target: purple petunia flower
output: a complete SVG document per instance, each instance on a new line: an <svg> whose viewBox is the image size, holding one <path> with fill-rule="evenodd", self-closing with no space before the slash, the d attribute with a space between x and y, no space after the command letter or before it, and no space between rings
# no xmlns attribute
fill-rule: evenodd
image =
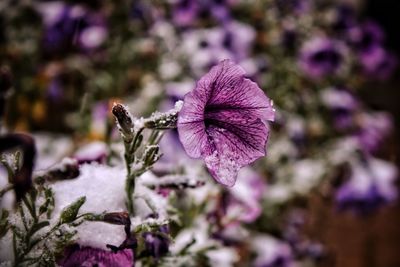
<svg viewBox="0 0 400 267"><path fill-rule="evenodd" d="M185 32L183 37L182 52L184 52L186 56L189 56L189 60L192 71L198 76L202 75L213 66L223 59L230 59L236 62L241 62L249 57L256 36L254 29L247 24L236 21L228 21L222 26L205 29L188 31Z"/></svg>
<svg viewBox="0 0 400 267"><path fill-rule="evenodd" d="M383 30L379 25L372 21L368 21L357 27L353 27L349 32L348 37L351 43L357 51L359 60L365 72L368 76L382 80L388 79L394 70L397 64L397 60L394 55L383 48L383 43L385 38Z"/></svg>
<svg viewBox="0 0 400 267"><path fill-rule="evenodd" d="M293 266L293 253L290 247L287 243L268 235L262 235L258 236L252 240L252 246L257 256L254 260L252 266L259 267L272 267L281 266L279 267Z"/></svg>
<svg viewBox="0 0 400 267"><path fill-rule="evenodd" d="M227 207L225 207L226 212L228 216L234 217L236 216L238 220L242 222L249 223L254 222L260 215L262 211L261 201L262 195L265 189L266 185L262 177L255 172L250 168L244 168L240 175L240 176L246 179L239 179L237 186L229 189L230 195L230 200Z"/></svg>
<svg viewBox="0 0 400 267"><path fill-rule="evenodd" d="M180 140L189 156L195 158L203 158L208 169L217 182L230 187L235 184L237 174L240 168L265 155L265 149L269 130L264 120L274 121L275 111L270 100L254 82L244 77L245 73L243 69L229 60L223 60L197 82L196 88L185 96L183 106L178 116L178 131Z"/></svg>
<svg viewBox="0 0 400 267"><path fill-rule="evenodd" d="M46 53L63 53L67 50L73 50L77 48L88 52L101 46L104 42L108 34L104 17L100 13L96 13L87 9L80 5L68 5L60 1L40 3L37 7L40 14L42 15L45 29L43 39L43 43L46 49Z"/></svg>
<svg viewBox="0 0 400 267"><path fill-rule="evenodd" d="M343 4L338 5L335 9L334 18L334 20L332 24L333 29L340 32L346 32L355 27L356 23L356 11L354 7L348 4L343 3Z"/></svg>
<svg viewBox="0 0 400 267"><path fill-rule="evenodd" d="M391 76L395 69L397 65L397 59L395 55L389 52L380 46L376 46L375 48L367 52L360 53L359 56L360 61L365 73L370 77L375 78L379 80L387 80Z"/></svg>
<svg viewBox="0 0 400 267"><path fill-rule="evenodd" d="M316 37L306 42L301 49L300 59L299 64L300 68L307 77L314 79L318 79L323 78L330 75L335 75L339 73L342 68L344 61L346 50L345 46L338 41L322 37Z"/></svg>
<svg viewBox="0 0 400 267"><path fill-rule="evenodd" d="M358 52L365 53L371 52L373 50L378 46L382 46L384 39L384 33L382 29L379 25L371 21L367 21L369 22L364 22L361 26L357 27L353 27L348 33L348 37L351 43L356 49Z"/></svg>
<svg viewBox="0 0 400 267"><path fill-rule="evenodd" d="M351 170L352 171L350 179L339 187L336 193L335 199L340 209L348 209L363 214L367 213L374 210L383 204L391 202L397 198L397 190L394 183L397 178L398 174L397 168L391 163L373 158L367 158L360 162L353 162Z"/></svg>
<svg viewBox="0 0 400 267"><path fill-rule="evenodd" d="M214 212L209 215L211 215L211 219L219 221L218 225L224 225L221 227L225 230L217 231L220 233L215 234L216 237L229 242L230 237L226 236L225 229L230 226L236 225L240 223L252 223L259 217L262 212L262 197L266 187L266 184L261 176L249 167L245 167L239 174L237 182L235 186L223 192Z"/></svg>
<svg viewBox="0 0 400 267"><path fill-rule="evenodd" d="M204 19L214 19L219 22L223 22L229 20L230 16L230 6L235 4L235 0L207 0L203 1L189 0L178 0L173 6L173 19L176 25L182 27L186 27L195 25L199 20Z"/></svg>
<svg viewBox="0 0 400 267"><path fill-rule="evenodd" d="M89 267L93 266L106 267L120 267L133 266L134 261L134 257L132 251L128 249L123 250L118 252L106 251L101 249L88 247L81 247L77 246L73 246L66 250L64 254L64 258L57 262L59 266L64 267L73 267L78 266Z"/></svg>
<svg viewBox="0 0 400 267"><path fill-rule="evenodd" d="M169 252L169 247L170 241L166 236L169 232L169 227L166 225L164 225L159 228L159 233L146 232L142 234L144 241L146 250L145 252L149 255L153 257L158 260L162 256ZM161 234L165 234L165 236L163 235Z"/></svg>
<svg viewBox="0 0 400 267"><path fill-rule="evenodd" d="M360 108L360 104L358 100L350 91L343 88L329 88L322 91L320 95L322 102L332 113L335 128L339 130L349 129L350 127L354 126L354 115Z"/></svg>
<svg viewBox="0 0 400 267"><path fill-rule="evenodd" d="M359 129L355 134L356 139L359 143L362 149L370 153L377 151L381 145L386 139L390 134L394 127L392 118L389 113L383 112L376 112L372 113L362 113L358 116L357 120Z"/></svg>

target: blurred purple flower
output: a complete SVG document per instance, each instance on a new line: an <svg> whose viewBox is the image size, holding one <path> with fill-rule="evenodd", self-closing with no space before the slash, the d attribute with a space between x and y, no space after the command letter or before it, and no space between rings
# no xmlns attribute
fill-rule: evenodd
<svg viewBox="0 0 400 267"><path fill-rule="evenodd" d="M250 26L246 24L235 21L230 22L225 24L223 28L220 28L220 33L216 35L219 45L223 48L231 52L235 56L234 60L239 61L247 58L250 53L256 34L254 29Z"/></svg>
<svg viewBox="0 0 400 267"><path fill-rule="evenodd" d="M365 73L369 77L375 78L379 80L387 80L391 76L395 69L397 65L397 59L395 55L387 51L383 48L377 45L375 48L367 52L363 52L359 54L360 61Z"/></svg>
<svg viewBox="0 0 400 267"><path fill-rule="evenodd" d="M261 176L260 176L249 168L246 168L241 171L239 175L239 179L236 186L229 189L231 200L226 208L226 212L228 216L234 215L237 216L237 220L242 222L249 223L253 222L260 216L262 211L261 200L266 184Z"/></svg>
<svg viewBox="0 0 400 267"><path fill-rule="evenodd" d="M183 27L192 25L192 24L196 18L199 6L199 5L197 1L187 0L179 0L175 5L173 11L173 19L176 25L181 26Z"/></svg>
<svg viewBox="0 0 400 267"><path fill-rule="evenodd" d="M308 240L304 234L305 219L307 215L304 211L298 210L295 209L289 213L288 222L284 229L283 236L284 240L289 244L292 249L292 253L297 257L302 258L307 257L313 260L318 260L322 258L325 253L323 245L312 241Z"/></svg>
<svg viewBox="0 0 400 267"><path fill-rule="evenodd" d="M372 21L367 21L360 26L352 28L349 32L349 40L356 50L361 64L365 72L368 76L382 80L388 79L393 72L397 64L396 56L382 48L385 37L382 28L376 23Z"/></svg>
<svg viewBox="0 0 400 267"><path fill-rule="evenodd" d="M190 66L195 74L202 75L213 66L223 59L230 59L236 62L240 62L248 58L251 53L252 48L256 34L253 28L246 24L235 21L228 21L222 26L208 29L185 31L183 38L184 42L182 47L185 54L190 55Z"/></svg>
<svg viewBox="0 0 400 267"><path fill-rule="evenodd" d="M394 183L397 178L398 174L397 168L391 163L373 158L365 158L363 161L351 163L351 176L348 181L347 181L339 187L336 193L335 199L339 208L345 210L352 210L361 214L365 214L374 210L383 204L391 202L395 200L397 196L397 190Z"/></svg>
<svg viewBox="0 0 400 267"><path fill-rule="evenodd" d="M257 255L252 266L257 267L280 267L293 266L293 258L292 251L290 247L287 243L281 241L270 236L257 236L252 242L253 247Z"/></svg>
<svg viewBox="0 0 400 267"><path fill-rule="evenodd" d="M270 65L271 65L269 58L267 56L259 55L256 57L252 58L246 57L248 58L240 62L240 64L244 69L246 72L247 76L253 80L258 81L262 80L263 77L264 79L266 72L267 74L270 69Z"/></svg>
<svg viewBox="0 0 400 267"><path fill-rule="evenodd" d="M224 60L214 67L197 82L196 88L185 96L184 103L178 117L178 131L180 140L189 156L195 158L203 158L208 169L217 182L230 187L235 184L237 174L240 168L251 163L260 157L264 156L269 130L264 120L274 120L274 110L271 102L261 89L252 81L244 77L245 73L241 67L228 60Z"/></svg>
<svg viewBox="0 0 400 267"><path fill-rule="evenodd" d="M322 91L321 94L321 98L322 102L327 108L331 110L333 117L334 125L338 130L342 130L347 129L354 126L354 113L360 108L360 104L357 98L352 94L348 90L339 88L330 88Z"/></svg>
<svg viewBox="0 0 400 267"><path fill-rule="evenodd" d="M64 96L64 92L62 82L60 77L58 76L53 78L52 78L50 82L47 90L47 94L50 100L51 101L57 103L57 102L61 102Z"/></svg>
<svg viewBox="0 0 400 267"><path fill-rule="evenodd" d="M262 211L261 199L266 187L266 184L261 176L248 167L245 167L239 174L238 180L235 186L226 191L223 192L214 212L211 213L209 218L222 227L214 235L215 237L229 243L232 238L226 235L225 229L228 227L233 227L240 223L252 223L259 217Z"/></svg>
<svg viewBox="0 0 400 267"><path fill-rule="evenodd" d="M344 32L346 33L356 25L356 13L354 7L348 4L342 4L338 5L335 10L335 16L333 24L333 29L338 31L340 32Z"/></svg>
<svg viewBox="0 0 400 267"><path fill-rule="evenodd" d="M73 267L77 266L90 267L94 266L105 267L119 267L134 266L134 257L132 251L128 249L116 252L102 250L102 249L87 247L81 247L77 245L69 248L64 252L64 258L57 262L59 266L64 267Z"/></svg>
<svg viewBox="0 0 400 267"><path fill-rule="evenodd" d="M167 225L164 225L159 228L160 233L144 232L143 235L145 246L145 253L157 259L169 252L169 245L170 241L168 237L166 236L169 232L169 229Z"/></svg>
<svg viewBox="0 0 400 267"><path fill-rule="evenodd" d="M220 22L224 22L230 18L230 6L236 1L230 0L207 0L203 1L189 0L178 0L173 7L173 19L176 25L182 27L186 27L193 26L197 23L199 19L208 19L212 18Z"/></svg>
<svg viewBox="0 0 400 267"><path fill-rule="evenodd" d="M208 71L212 66L216 65L220 61L224 59L235 59L235 56L228 49L224 48L223 43L223 35L225 34L225 30L220 27L214 27L216 28L198 30L186 31L183 35L183 41L182 48L184 53L189 56L189 60L191 69L194 74L199 77Z"/></svg>
<svg viewBox="0 0 400 267"><path fill-rule="evenodd" d="M384 40L384 33L382 29L379 25L372 21L368 21L357 27L354 27L348 32L350 41L357 51L361 53L366 53L370 52L376 48L377 46L381 46Z"/></svg>
<svg viewBox="0 0 400 267"><path fill-rule="evenodd" d="M363 113L359 115L357 120L359 128L355 135L359 143L361 148L366 151L371 153L376 151L389 135L394 127L393 122L391 117L388 113L382 112L376 112L374 113Z"/></svg>
<svg viewBox="0 0 400 267"><path fill-rule="evenodd" d="M330 75L334 75L338 73L343 65L346 51L346 49L344 45L338 41L322 37L316 37L304 43L301 49L299 61L299 65L304 74L310 78L315 79L320 79Z"/></svg>
<svg viewBox="0 0 400 267"><path fill-rule="evenodd" d="M94 162L103 163L103 165L106 161L108 153L108 149L106 143L105 143L101 141L95 141L90 143L89 143L80 147L74 154L73 157L77 160L80 165L82 164Z"/></svg>
<svg viewBox="0 0 400 267"><path fill-rule="evenodd" d="M46 52L47 53L64 53L69 50L76 48L85 51L89 51L98 47L104 42L107 36L107 30L105 26L104 17L79 5L68 5L59 1L55 1L53 2L43 2L38 5L38 10L42 15L45 28L43 40Z"/></svg>

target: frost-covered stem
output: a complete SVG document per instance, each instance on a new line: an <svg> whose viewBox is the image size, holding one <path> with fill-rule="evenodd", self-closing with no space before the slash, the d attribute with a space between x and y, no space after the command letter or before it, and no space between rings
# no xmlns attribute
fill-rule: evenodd
<svg viewBox="0 0 400 267"><path fill-rule="evenodd" d="M36 215L36 212L35 203L31 203L27 197L26 196L26 195L22 197L22 199L30 214L32 218L34 223L37 223L38 219Z"/></svg>
<svg viewBox="0 0 400 267"><path fill-rule="evenodd" d="M124 105L116 103L113 107L112 112L116 118L117 124L124 142L125 151L124 155L127 172L127 177L125 185L125 189L127 197L126 206L130 215L134 215L134 202L133 204L136 182L136 178L138 177L148 170L151 169L154 164L161 156L158 145L161 139L163 134L161 130L171 129L176 128L177 118L178 113L182 105L181 101L176 104L174 109L164 113L155 112L148 118L134 119L128 110ZM143 133L144 129L151 129L152 131L148 138L146 143L142 145L143 137Z"/></svg>
<svg viewBox="0 0 400 267"><path fill-rule="evenodd" d="M134 213L133 197L133 193L135 188L135 176L133 177L131 176L127 178L126 182L125 189L127 196L127 204L126 202L127 208L129 213L133 215Z"/></svg>
<svg viewBox="0 0 400 267"><path fill-rule="evenodd" d="M125 186L125 190L127 195L127 208L129 213L133 215L134 214L133 195L135 188L136 179L137 175L133 169L132 171L132 164L135 162L136 158L135 154L137 149L138 149L142 139L142 132L145 128L140 128L135 134L133 139L134 140L129 143L125 143L125 159L127 171L127 177Z"/></svg>
<svg viewBox="0 0 400 267"><path fill-rule="evenodd" d="M58 229L58 228L63 224L59 223L54 226L44 235L43 236L32 241L31 238L36 231L32 231L36 228L37 228L36 224L33 224L31 228L29 230L30 234L27 235L25 241L25 249L21 252L23 253L15 253L14 258L14 266L18 266L22 263L26 261L32 260L32 258L26 258L25 256L29 254L31 251L38 243L46 241L54 231ZM16 242L15 238L13 238L13 242Z"/></svg>
<svg viewBox="0 0 400 267"><path fill-rule="evenodd" d="M133 170L133 172L131 167L127 167L129 168L128 174L125 185L125 189L127 196L127 207L129 214L134 215L135 212L133 203L134 195L136 184L136 178L145 172L148 169L143 167L137 170Z"/></svg>

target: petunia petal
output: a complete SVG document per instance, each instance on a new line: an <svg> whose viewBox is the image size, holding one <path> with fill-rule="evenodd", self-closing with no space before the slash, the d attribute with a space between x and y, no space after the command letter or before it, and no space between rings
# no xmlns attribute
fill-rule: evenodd
<svg viewBox="0 0 400 267"><path fill-rule="evenodd" d="M199 80L196 90L202 92L207 98L206 108L231 109L240 109L244 111L249 112L256 118L260 118L272 121L274 120L274 110L272 107L272 102L258 86L258 85L245 77L245 71L238 65L229 60L225 60L211 69L211 71Z"/></svg>
<svg viewBox="0 0 400 267"><path fill-rule="evenodd" d="M237 174L240 168L252 162L258 158L265 155L265 146L268 136L268 130L265 124L259 119L247 125L241 125L241 127L230 125L228 131L226 127L222 127L222 121L219 127L213 125L207 128L207 134L209 143L202 152L202 157L204 158L207 168L215 179L220 183L227 186L233 186L236 180Z"/></svg>
<svg viewBox="0 0 400 267"><path fill-rule="evenodd" d="M178 117L178 127L179 137L188 155L195 158L203 158L209 171L218 182L227 186L233 186L240 168L254 161L258 158L265 155L265 148L269 131L264 120L273 120L275 111L272 107L272 103L259 87L254 82L244 77L245 73L242 68L228 60L224 60L199 80L194 90L185 96L184 103Z"/></svg>
<svg viewBox="0 0 400 267"><path fill-rule="evenodd" d="M178 128L179 138L185 149L185 150L190 157L197 158L201 157L201 149L207 142L207 138L205 130L204 119L204 108L206 100L204 94L203 96L198 94L197 91L193 91L187 94L186 93L184 104L179 114L178 121Z"/></svg>

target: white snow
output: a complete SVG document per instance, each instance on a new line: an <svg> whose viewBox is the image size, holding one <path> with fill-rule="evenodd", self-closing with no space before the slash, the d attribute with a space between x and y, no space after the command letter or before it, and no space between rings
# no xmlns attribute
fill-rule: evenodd
<svg viewBox="0 0 400 267"><path fill-rule="evenodd" d="M102 155L105 155L107 152L107 147L106 143L100 141L96 141L87 144L81 147L75 152L74 157L80 160L90 160L95 159Z"/></svg>
<svg viewBox="0 0 400 267"><path fill-rule="evenodd" d="M80 213L90 212L95 213L125 211L125 193L124 188L126 173L124 167L110 167L94 163L83 165L80 170L81 174L77 179L58 182L52 185L55 195L55 203L54 218L58 218L63 208L64 208L80 197L86 196L86 203L80 208ZM105 249L107 244L119 245L125 238L125 234L123 230L123 226L113 225L100 222L86 222L78 227L78 243L89 246Z"/></svg>
<svg viewBox="0 0 400 267"><path fill-rule="evenodd" d="M52 185L55 195L55 201L54 220L58 219L59 215L63 209L81 196L86 196L86 203L80 208L80 213L90 212L94 213L126 211L125 202L125 186L126 172L124 166L111 167L94 163L81 165L81 173L79 177L73 180L64 181L60 181ZM118 245L122 243L125 238L123 226L109 224L101 222L85 222L77 228L79 239L77 240L79 244L105 249L107 244ZM141 184L141 181L152 175L149 171L137 179L135 193L135 205L138 216L144 218L153 212L144 199L149 200L159 214L161 220L166 219L166 200ZM139 218L132 218L138 224L143 220Z"/></svg>

